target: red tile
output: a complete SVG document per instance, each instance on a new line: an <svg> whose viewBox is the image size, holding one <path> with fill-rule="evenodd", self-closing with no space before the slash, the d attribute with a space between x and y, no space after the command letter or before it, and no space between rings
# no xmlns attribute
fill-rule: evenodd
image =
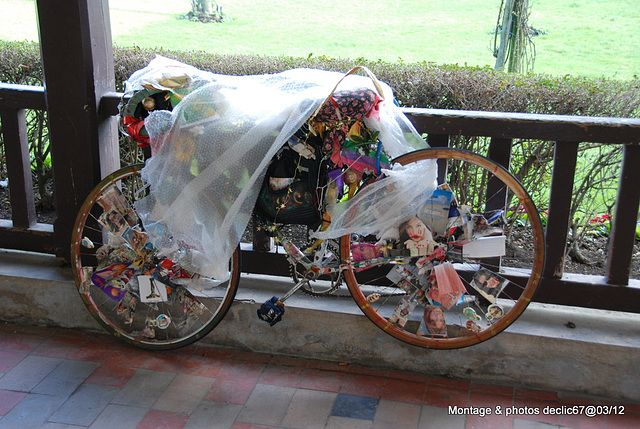
<svg viewBox="0 0 640 429"><path fill-rule="evenodd" d="M624 414L640 414L640 404L625 404L618 402L617 403L607 402L607 405L611 405L620 407L619 408L620 412L624 412Z"/></svg>
<svg viewBox="0 0 640 429"><path fill-rule="evenodd" d="M401 402L405 402L417 404L422 404L424 399L424 395L427 388L427 384L407 381L402 380L388 379L383 389L382 398L385 399Z"/></svg>
<svg viewBox="0 0 640 429"><path fill-rule="evenodd" d="M72 353L68 358L74 360L101 362L107 361L120 346L121 348L121 344L115 344L109 340L105 340L106 335L95 338L90 338L84 342L82 346Z"/></svg>
<svg viewBox="0 0 640 429"><path fill-rule="evenodd" d="M93 384L117 387L123 387L135 373L137 370L128 367L104 364L97 368L85 381L86 383Z"/></svg>
<svg viewBox="0 0 640 429"><path fill-rule="evenodd" d="M212 387L207 394L204 399L210 401L242 405L244 404L255 387L255 383L238 381L226 379L217 379Z"/></svg>
<svg viewBox="0 0 640 429"><path fill-rule="evenodd" d="M609 429L636 429L640 427L640 415L636 414L627 413L623 414L619 414L609 415L606 417L607 423Z"/></svg>
<svg viewBox="0 0 640 429"><path fill-rule="evenodd" d="M559 397L560 406L567 406L567 407L575 405L581 405L585 406L590 405L604 404L604 401L597 400L596 398L585 396L567 396L563 395Z"/></svg>
<svg viewBox="0 0 640 429"><path fill-rule="evenodd" d="M120 347L127 344L121 339L114 335L109 334L105 332L105 333L92 334L87 337L86 342L93 342L114 348Z"/></svg>
<svg viewBox="0 0 640 429"><path fill-rule="evenodd" d="M4 390L0 390L0 416L4 416L27 395L27 393L19 392Z"/></svg>
<svg viewBox="0 0 640 429"><path fill-rule="evenodd" d="M469 405L477 407L493 407L500 406L502 411L503 410L509 407L513 407L514 401L512 396L507 395L503 395L487 392L471 391L469 397Z"/></svg>
<svg viewBox="0 0 640 429"><path fill-rule="evenodd" d="M379 377L387 377L388 373L388 370L383 368L378 368L353 364L355 365L349 365L347 369L349 373L357 374L368 375Z"/></svg>
<svg viewBox="0 0 640 429"><path fill-rule="evenodd" d="M184 427L189 419L189 415L187 415L155 410L151 410L138 425L136 429L180 429Z"/></svg>
<svg viewBox="0 0 640 429"><path fill-rule="evenodd" d="M309 360L308 368L314 369L331 371L348 372L349 370L349 364L346 362L321 361L321 360Z"/></svg>
<svg viewBox="0 0 640 429"><path fill-rule="evenodd" d="M340 393L350 394L376 398L380 398L386 380L385 378L366 375L354 374L346 374L341 388Z"/></svg>
<svg viewBox="0 0 640 429"><path fill-rule="evenodd" d="M513 396L514 392L514 388L511 386L505 386L488 384L484 384L472 383L471 388L472 391L478 391Z"/></svg>
<svg viewBox="0 0 640 429"><path fill-rule="evenodd" d="M151 356L150 356L142 366L142 368L147 369L168 372L179 372L183 367L186 361L189 356L173 352L160 352Z"/></svg>
<svg viewBox="0 0 640 429"><path fill-rule="evenodd" d="M299 387L305 389L315 390L338 393L344 380L345 374L341 372L329 371L325 371L314 369L306 369L303 373Z"/></svg>
<svg viewBox="0 0 640 429"><path fill-rule="evenodd" d="M202 356L218 358L229 358L236 352L232 349L223 347L205 346L197 346L196 350L194 351L194 355L198 355Z"/></svg>
<svg viewBox="0 0 640 429"><path fill-rule="evenodd" d="M119 347L110 354L106 362L111 365L126 366L136 368L141 368L145 363L154 353L154 352L129 345L124 345Z"/></svg>
<svg viewBox="0 0 640 429"><path fill-rule="evenodd" d="M304 359L300 358L291 357L285 356L280 356L276 355L278 356L273 356L269 362L270 364L279 365L289 366L300 367L304 368L308 366L308 361Z"/></svg>
<svg viewBox="0 0 640 429"><path fill-rule="evenodd" d="M444 408L451 406L466 407L469 399L469 390L436 385L428 385L424 397L424 404Z"/></svg>
<svg viewBox="0 0 640 429"><path fill-rule="evenodd" d="M586 415L574 414L564 414L560 416L560 421L561 425L572 428L587 429L601 429L607 427L606 416L600 415L593 417L587 417Z"/></svg>
<svg viewBox="0 0 640 429"><path fill-rule="evenodd" d="M594 398L575 396L577 397L561 397L559 403L556 407L559 415L561 425L567 427L584 429L599 428L606 428L606 415L597 415L593 417L588 417L585 415L586 407L595 405L596 406L605 402Z"/></svg>
<svg viewBox="0 0 640 429"><path fill-rule="evenodd" d="M264 369L257 383L287 387L292 387L296 388L299 387L305 368L276 365L269 365Z"/></svg>
<svg viewBox="0 0 640 429"><path fill-rule="evenodd" d="M4 351L0 351L0 372L7 372L10 370L21 361L29 354L25 352Z"/></svg>
<svg viewBox="0 0 640 429"><path fill-rule="evenodd" d="M56 335L59 331L59 329L54 327L33 325L17 325L16 333L22 334L39 336L46 337L51 337Z"/></svg>
<svg viewBox="0 0 640 429"><path fill-rule="evenodd" d="M469 407L483 408L491 411L491 415L487 415L483 417L476 415L467 416L467 428L471 427L478 428L511 428L513 419L510 415L514 412L513 406L514 402L513 397L508 395L503 395L487 392L471 391L469 397Z"/></svg>
<svg viewBox="0 0 640 429"><path fill-rule="evenodd" d="M523 389L517 388L515 394L516 397L529 398L542 400L549 401L558 401L558 396L557 392L540 390L532 389Z"/></svg>
<svg viewBox="0 0 640 429"><path fill-rule="evenodd" d="M226 362L226 359L221 359L198 355L192 355L187 358L181 372L185 374L208 377L217 377L221 371Z"/></svg>
<svg viewBox="0 0 640 429"><path fill-rule="evenodd" d="M529 398L520 398L516 397L514 400L514 409L515 418L521 419L532 420L538 422L556 425L560 425L560 416L544 412L547 407L555 408L559 406L558 402L552 401L547 401ZM535 410L536 412L531 413L531 410Z"/></svg>
<svg viewBox="0 0 640 429"><path fill-rule="evenodd" d="M74 339L70 339L58 337L54 337L46 340L36 348L32 353L36 355L59 358L67 358L78 350L82 344L82 340Z"/></svg>
<svg viewBox="0 0 640 429"><path fill-rule="evenodd" d="M471 386L471 381L467 380L463 380L445 377L439 376L429 376L429 385L435 385L448 387L452 387L462 389L469 389Z"/></svg>
<svg viewBox="0 0 640 429"><path fill-rule="evenodd" d="M513 419L504 417L503 415L498 415L492 414L490 415L486 415L482 417L478 415L468 415L466 423L466 429L511 429L513 425Z"/></svg>
<svg viewBox="0 0 640 429"><path fill-rule="evenodd" d="M18 352L23 352L28 353L32 351L45 340L45 337L21 334L20 332L16 334L9 334L0 340L0 350Z"/></svg>
<svg viewBox="0 0 640 429"><path fill-rule="evenodd" d="M270 354L253 352L238 351L234 353L231 357L234 359L245 361L254 362L267 363L271 361L272 357Z"/></svg>
<svg viewBox="0 0 640 429"><path fill-rule="evenodd" d="M194 343L184 346L179 347L178 349L175 349L171 352L178 352L182 354L188 355L192 355L196 353L196 351L200 349L200 345L199 347L196 340L196 343Z"/></svg>
<svg viewBox="0 0 640 429"><path fill-rule="evenodd" d="M74 340L86 340L91 335L87 331L75 329L59 329L54 338L58 338Z"/></svg>
<svg viewBox="0 0 640 429"><path fill-rule="evenodd" d="M388 378L409 381L424 383L428 383L429 375L425 374L411 372L405 371L394 370L390 370L387 375Z"/></svg>
<svg viewBox="0 0 640 429"><path fill-rule="evenodd" d="M242 382L256 383L265 367L263 363L230 360L225 363L218 376L224 379L229 379Z"/></svg>

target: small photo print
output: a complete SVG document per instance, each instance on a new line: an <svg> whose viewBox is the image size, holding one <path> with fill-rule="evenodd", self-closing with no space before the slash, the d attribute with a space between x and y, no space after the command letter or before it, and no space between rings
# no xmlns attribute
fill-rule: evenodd
<svg viewBox="0 0 640 429"><path fill-rule="evenodd" d="M431 197L425 201L425 203L418 213L418 217L435 232L441 235L445 235L451 204L454 197L451 191L440 189L436 189Z"/></svg>
<svg viewBox="0 0 640 429"><path fill-rule="evenodd" d="M470 285L475 288L478 292L490 302L494 304L498 295L503 291L509 281L497 274L487 269L484 268L477 271Z"/></svg>
<svg viewBox="0 0 640 429"><path fill-rule="evenodd" d="M384 247L377 244L369 243L357 243L351 245L352 258L355 262L374 259L378 258L385 257Z"/></svg>
<svg viewBox="0 0 640 429"><path fill-rule="evenodd" d="M442 306L426 305L417 335L426 336L447 336L447 328L444 310Z"/></svg>
<svg viewBox="0 0 640 429"><path fill-rule="evenodd" d="M491 304L493 305L489 305L487 310L486 317L489 322L494 323L501 319L504 315L504 309L500 306L496 304Z"/></svg>
<svg viewBox="0 0 640 429"><path fill-rule="evenodd" d="M122 231L128 226L127 222L118 212L114 210L109 210L111 211L106 211L99 217L99 221L105 228L116 236L120 236Z"/></svg>
<svg viewBox="0 0 640 429"><path fill-rule="evenodd" d="M126 227L122 232L121 237L130 245L132 249L138 252L143 249L147 242L147 234L145 233L129 227Z"/></svg>
<svg viewBox="0 0 640 429"><path fill-rule="evenodd" d="M123 298L119 303L117 307L117 314L123 316L125 324L132 324L135 315L136 301L136 297L130 292L126 292Z"/></svg>
<svg viewBox="0 0 640 429"><path fill-rule="evenodd" d="M437 245L433 238L431 230L419 217L415 216L399 225L399 241L400 249L406 249L411 257L418 257L427 256L433 252Z"/></svg>
<svg viewBox="0 0 640 429"><path fill-rule="evenodd" d="M134 226L138 223L138 219L137 215L121 192L119 188L115 187L112 187L103 194L97 201L103 208L105 212L114 211L120 214L127 222L130 226Z"/></svg>
<svg viewBox="0 0 640 429"><path fill-rule="evenodd" d="M404 327L406 324L410 315L414 308L415 308L416 304L409 301L403 299L398 305L395 310L391 317L389 318L389 322L394 324L400 327Z"/></svg>
<svg viewBox="0 0 640 429"><path fill-rule="evenodd" d="M161 282L155 279L151 276L139 276L138 278L140 298L140 301L146 303L167 302L167 287Z"/></svg>
<svg viewBox="0 0 640 429"><path fill-rule="evenodd" d="M181 287L178 292L178 298L182 308L185 314L190 318L194 319L203 313L206 308L200 301L187 290Z"/></svg>

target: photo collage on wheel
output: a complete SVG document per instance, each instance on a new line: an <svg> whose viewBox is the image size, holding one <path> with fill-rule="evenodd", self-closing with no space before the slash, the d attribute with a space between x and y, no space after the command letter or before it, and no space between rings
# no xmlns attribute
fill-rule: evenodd
<svg viewBox="0 0 640 429"><path fill-rule="evenodd" d="M398 261L385 277L402 292L402 297L388 320L397 327L414 332L418 335L430 337L453 337L470 335L490 326L502 317L505 311L497 299L509 282L499 274L499 258L506 254L506 239L503 229L506 223L503 210L479 214L473 213L470 207L459 204L452 190L446 184L438 187L428 199L415 216L400 224L396 234L391 234L392 239L387 239L376 244L358 243L351 246L353 261L363 261L378 258L391 258ZM469 279L463 280L456 270L456 264L473 264L474 268ZM372 304L380 299L380 293L369 295L368 299ZM408 320L414 320L410 327Z"/></svg>
<svg viewBox="0 0 640 429"><path fill-rule="evenodd" d="M106 191L96 201L103 210L96 220L105 229L99 239L105 244L96 249L97 267L83 267L83 283L80 291L87 294L92 285L102 290L107 297L115 301L115 312L124 325L132 325L140 304L148 306L152 311L147 311L142 328L142 336L147 339L155 339L156 329L166 330L170 325L180 326L193 324L206 307L185 288L174 282L178 280L196 278L198 274L191 274L169 259L155 257L155 249L149 240L146 232L142 231L138 216L118 187L113 186ZM182 314L170 316L157 309L161 302L181 309ZM94 249L95 245L89 237L83 237L81 245L88 249Z"/></svg>

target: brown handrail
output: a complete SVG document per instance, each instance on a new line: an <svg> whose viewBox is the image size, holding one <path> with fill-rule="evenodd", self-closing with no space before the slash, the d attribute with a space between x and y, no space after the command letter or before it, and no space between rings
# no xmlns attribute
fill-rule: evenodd
<svg viewBox="0 0 640 429"><path fill-rule="evenodd" d="M632 255L634 233L640 199L640 180L633 170L640 162L640 120L623 118L603 118L486 112L453 111L412 108L403 110L419 131L428 135L428 142L433 146L447 146L452 136L462 135L487 137L491 139L488 156L504 165L509 163L511 142L517 138L543 140L555 145L555 165L559 167L553 173L547 231L554 240L547 240L547 258L543 281L534 300L544 302L625 311L640 312L640 280L629 279L629 268ZM593 142L624 145L624 155L619 190L626 197L618 200L612 231L610 253L606 277L563 275L564 258L569 219L569 211L572 183L566 178L575 174L575 159L578 142ZM42 109L44 105L44 88L4 84L0 83L0 110L3 114L3 131L7 148L17 145L20 139L11 134L16 127L5 127L5 117L25 109ZM51 231L38 224L30 228L20 227L3 220L0 224L0 242L2 247L41 251L53 253ZM243 251L243 270L247 272L285 275L289 272L284 255L255 251ZM108 91L99 101L99 114L106 116L117 114L117 105L122 94ZM26 173L14 173L12 168L9 181L14 181L13 175ZM59 220L72 224L73 218ZM23 161L22 169L28 168Z"/></svg>

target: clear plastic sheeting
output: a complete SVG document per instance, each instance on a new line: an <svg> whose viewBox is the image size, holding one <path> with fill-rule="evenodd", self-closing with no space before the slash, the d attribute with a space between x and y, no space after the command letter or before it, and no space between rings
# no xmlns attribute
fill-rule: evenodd
<svg viewBox="0 0 640 429"><path fill-rule="evenodd" d="M398 225L416 216L421 208L432 195L437 186L437 164L435 158L411 163L405 166L394 164L392 170L382 170L385 177L361 189L352 199L334 204L331 209L331 223L326 231L311 233L312 237L321 239L336 238L346 234L357 233L361 235L374 235L380 238L396 238Z"/></svg>
<svg viewBox="0 0 640 429"><path fill-rule="evenodd" d="M162 57L157 57L145 68L134 73L126 84L128 93L145 88L168 90L182 99L172 111L154 111L144 122L150 137L153 156L142 171L142 175L149 185L150 193L136 204L136 209L152 241L160 252L185 268L206 276L224 280L229 276L228 262L248 223L270 160L294 133L307 121L344 75L340 73L309 69L296 69L269 75L237 76L217 75ZM380 107L380 119L367 118L366 127L380 131L379 137L386 152L393 157L428 146L393 102L392 89L383 83L384 101ZM369 77L350 75L340 83L339 89L375 88ZM373 220L376 216L368 215L362 219ZM402 191L397 191L390 198L397 198Z"/></svg>

